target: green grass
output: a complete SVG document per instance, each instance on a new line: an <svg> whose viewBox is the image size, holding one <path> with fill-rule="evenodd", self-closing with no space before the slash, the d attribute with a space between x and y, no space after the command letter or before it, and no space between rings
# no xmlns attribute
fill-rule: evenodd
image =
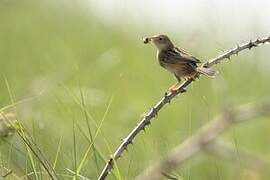
<svg viewBox="0 0 270 180"><path fill-rule="evenodd" d="M154 48L150 46L145 46L138 37L158 30L149 29L143 34L136 31L132 31L132 27L126 27L129 33L125 33L121 26L112 27L102 23L100 19L78 3L67 2L43 1L30 1L15 2L7 1L0 2L0 65L1 69L0 88L0 111L15 111L20 122L27 133L61 179L78 179L86 177L92 180L97 178L107 160L124 138L140 120L142 114L146 112L161 98L164 93L175 81L174 77L160 67L155 58ZM219 74L217 78L213 79L202 77L191 86L186 93L177 98L160 112L157 118L153 120L151 127L137 137L134 143L117 163L113 172L107 179L132 179L146 169L149 165L165 156L167 152L195 132L203 125L212 119L226 107L267 99L270 91L269 76L269 64L264 56L269 50L269 46L241 53L230 61L218 65ZM265 179L270 178L260 172L235 166L228 162L201 154L196 158L190 160L182 167L173 172L174 176L184 179L239 179L252 174ZM25 144L17 134L0 144L1 160L1 165L6 166L22 179L28 174L31 179L48 179L45 169L41 166L40 161L29 148L25 148ZM269 154L270 146L268 142L270 123L265 117L257 121L249 122L234 128L224 134L222 138L256 153L264 155L265 159L270 161ZM189 42L185 41L184 50L189 48L198 55L205 56L204 60L220 53L220 47L213 43L215 38L221 40L221 45L229 48L236 44L237 40L227 39L225 35L221 37L212 37L201 31L202 35L195 40L200 44L208 38L209 42L206 46L194 48ZM191 38L192 34L183 30L181 34ZM172 32L167 32L177 40L178 35ZM9 179L15 178L12 174Z"/></svg>

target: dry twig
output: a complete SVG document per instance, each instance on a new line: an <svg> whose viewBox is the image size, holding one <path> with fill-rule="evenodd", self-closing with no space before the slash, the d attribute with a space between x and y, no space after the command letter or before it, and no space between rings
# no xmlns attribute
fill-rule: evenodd
<svg viewBox="0 0 270 180"><path fill-rule="evenodd" d="M209 146L217 137L219 135L231 126L241 122L245 122L249 120L255 119L260 116L270 115L270 102L260 104L259 105L255 104L252 105L250 104L242 106L234 110L227 111L213 121L208 123L192 136L179 145L170 152L166 158L152 167L143 175L137 179L154 180L162 179L164 173L168 173L173 169L181 165L188 159L194 156L195 154L204 149L210 150L217 155L224 156L227 158L233 153L225 151L220 151L221 144L212 144L212 146ZM252 159L247 157L247 154L242 156L250 160Z"/></svg>
<svg viewBox="0 0 270 180"><path fill-rule="evenodd" d="M210 143L202 150L204 150L210 154L223 159L230 161L234 163L237 162L241 163L241 166L246 166L244 167L251 168L256 170L260 170L265 172L269 172L270 164L270 163L266 161L261 157L253 153L243 150L236 149L231 145L230 144L218 141L215 141ZM240 162L235 160L237 160L237 159L241 160Z"/></svg>
<svg viewBox="0 0 270 180"><path fill-rule="evenodd" d="M120 158L123 153L127 148L128 145L131 144L134 139L138 133L146 128L146 126L150 124L151 120L152 119L157 115L159 111L175 97L180 94L186 92L186 88L197 78L200 76L198 75L193 79L189 79L180 85L175 93L166 93L158 103L150 110L133 130L129 133L127 137L123 139L123 141L108 161L105 166L98 179L100 180L104 180L112 169L114 165L115 161L116 161ZM208 67L210 67L221 62L223 60L227 58L229 60L232 55L236 55L240 52L246 49L250 49L254 47L256 47L265 43L270 43L270 36L265 38L259 39L238 45L234 48L227 51L220 55L215 58L211 59L205 63L204 62L203 66Z"/></svg>

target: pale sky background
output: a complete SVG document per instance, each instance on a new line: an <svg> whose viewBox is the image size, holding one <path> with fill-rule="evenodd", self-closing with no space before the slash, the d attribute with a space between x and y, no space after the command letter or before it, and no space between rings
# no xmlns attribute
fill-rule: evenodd
<svg viewBox="0 0 270 180"><path fill-rule="evenodd" d="M146 29L150 29L154 31L164 31L177 32L181 30L193 31L198 30L211 32L212 27L216 29L216 33L221 34L229 34L233 37L233 33L237 38L241 33L245 39L245 35L253 37L261 36L270 34L270 0L88 0L91 11L99 17L102 22L111 25L116 25L120 24L129 28L133 28L142 32Z"/></svg>
<svg viewBox="0 0 270 180"><path fill-rule="evenodd" d="M116 27L117 31L121 31L128 37L133 37L133 40L140 40L142 37L160 33L167 34L175 41L178 46L193 50L194 49L199 49L203 50L198 55L207 58L215 56L217 52L233 47L237 44L261 37L270 36L270 0L85 0L86 4L91 16L95 16L110 29ZM270 62L264 58L262 62L255 62L262 64L262 68L269 71L269 67L265 66L265 62ZM202 54L207 48L212 48L214 54L208 55ZM264 51L264 56L270 56L270 51ZM139 41L134 43L140 44Z"/></svg>

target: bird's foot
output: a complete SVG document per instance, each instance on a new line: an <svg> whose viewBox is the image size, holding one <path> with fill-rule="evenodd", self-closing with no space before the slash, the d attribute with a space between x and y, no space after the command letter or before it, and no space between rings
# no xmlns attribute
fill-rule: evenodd
<svg viewBox="0 0 270 180"><path fill-rule="evenodd" d="M178 83L175 84L169 88L169 90L172 94L176 94L176 93L178 89Z"/></svg>
<svg viewBox="0 0 270 180"><path fill-rule="evenodd" d="M177 93L177 89L175 87L174 89L170 89L170 91L172 94L176 94Z"/></svg>

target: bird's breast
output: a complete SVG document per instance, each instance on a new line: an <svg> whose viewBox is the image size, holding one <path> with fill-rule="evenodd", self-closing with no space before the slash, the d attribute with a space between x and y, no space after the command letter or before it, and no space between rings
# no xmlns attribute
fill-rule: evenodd
<svg viewBox="0 0 270 180"><path fill-rule="evenodd" d="M161 54L158 55L158 59L160 66L161 66L170 72L180 77L183 76L188 76L195 73L196 71L196 64L194 65L190 63L180 63L174 64L176 63L170 63L170 59L166 59L166 56L164 56Z"/></svg>
<svg viewBox="0 0 270 180"><path fill-rule="evenodd" d="M175 64L173 64L169 63L169 61L164 54L165 53L159 52L157 54L157 58L160 65L160 66L164 68L172 73L176 73L174 72L178 71L179 67L175 66Z"/></svg>

